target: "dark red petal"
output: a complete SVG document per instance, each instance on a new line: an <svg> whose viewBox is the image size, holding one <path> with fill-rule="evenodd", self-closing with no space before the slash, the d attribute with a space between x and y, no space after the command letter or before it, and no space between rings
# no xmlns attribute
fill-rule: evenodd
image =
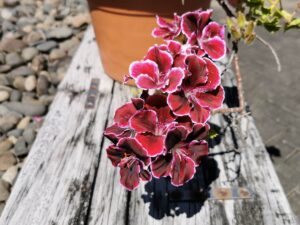
<svg viewBox="0 0 300 225"><path fill-rule="evenodd" d="M152 107L159 108L167 106L167 100L165 95L163 94L155 94L147 96L146 100L146 104Z"/></svg>
<svg viewBox="0 0 300 225"><path fill-rule="evenodd" d="M159 27L168 28L173 28L173 25L165 20L164 18L157 16L156 17L156 21L159 26Z"/></svg>
<svg viewBox="0 0 300 225"><path fill-rule="evenodd" d="M168 74L167 75L167 81L168 83L166 87L162 89L165 92L171 93L176 91L181 84L183 79L185 75L184 76L184 71L180 68L172 68Z"/></svg>
<svg viewBox="0 0 300 225"><path fill-rule="evenodd" d="M154 133L156 128L157 120L157 115L155 111L151 110L145 110L137 112L130 120L129 123L130 123L130 127L133 129L137 132L150 132Z"/></svg>
<svg viewBox="0 0 300 225"><path fill-rule="evenodd" d="M170 69L173 63L173 59L171 55L167 52L162 50L160 50L158 46L154 46L149 49L147 54L145 58L146 59L154 61L158 66L160 72L166 74Z"/></svg>
<svg viewBox="0 0 300 225"><path fill-rule="evenodd" d="M202 57L206 54L204 50L202 49L198 49L197 54L197 56Z"/></svg>
<svg viewBox="0 0 300 225"><path fill-rule="evenodd" d="M210 128L208 124L200 123L196 124L195 123L191 131L187 138L188 143L189 142L193 140L202 140L207 138Z"/></svg>
<svg viewBox="0 0 300 225"><path fill-rule="evenodd" d="M158 123L163 125L171 123L175 121L175 119L173 115L172 116L171 111L169 107L167 106L163 107L162 107L158 109L156 109L158 119Z"/></svg>
<svg viewBox="0 0 300 225"><path fill-rule="evenodd" d="M193 122L196 123L206 123L208 120L210 116L210 110L206 108L199 106L196 104L195 103L193 108L192 108L190 112L190 116Z"/></svg>
<svg viewBox="0 0 300 225"><path fill-rule="evenodd" d="M203 141L194 141L189 144L188 151L189 155L188 156L192 159L193 159L197 166L198 165L200 164L203 157L208 155L208 145L206 141L202 140Z"/></svg>
<svg viewBox="0 0 300 225"><path fill-rule="evenodd" d="M146 181L151 181L152 177L152 174L147 170L142 170L139 175L141 179L141 180Z"/></svg>
<svg viewBox="0 0 300 225"><path fill-rule="evenodd" d="M136 138L145 149L146 149L147 153L148 156L153 157L162 154L164 149L164 137L162 136L158 136L151 134L138 134L137 133Z"/></svg>
<svg viewBox="0 0 300 225"><path fill-rule="evenodd" d="M174 146L180 142L185 140L187 136L188 132L186 128L183 126L176 126L168 131L166 138L165 143L167 150L169 150L173 148Z"/></svg>
<svg viewBox="0 0 300 225"><path fill-rule="evenodd" d="M136 61L130 64L129 70L129 74L131 77L135 79L141 75L147 75L153 79L155 81L159 80L158 79L159 74L158 65L154 62L150 60L146 60L144 61Z"/></svg>
<svg viewBox="0 0 300 225"><path fill-rule="evenodd" d="M186 57L188 57L184 54L180 54L176 56L175 55L174 62L174 67L178 67L183 69L187 72L185 69L186 67L186 63L185 65Z"/></svg>
<svg viewBox="0 0 300 225"><path fill-rule="evenodd" d="M149 158L148 158L146 149L144 149L138 141L133 138L123 138L118 142L117 146L126 150L126 153L130 154L132 153L138 158L143 161L145 165L148 165L150 163Z"/></svg>
<svg viewBox="0 0 300 225"><path fill-rule="evenodd" d="M172 164L171 179L171 183L175 186L180 186L184 184L190 180L191 179L192 179L196 171L195 166L195 162L190 158L182 154L174 153L173 156L174 158Z"/></svg>
<svg viewBox="0 0 300 225"><path fill-rule="evenodd" d="M114 122L118 124L118 125L122 127L126 127L128 126L128 122L129 120L137 111L135 107L132 103L126 103L115 111Z"/></svg>
<svg viewBox="0 0 300 225"><path fill-rule="evenodd" d="M203 11L202 10L199 14L199 20L197 30L198 37L202 36L202 33L205 26L206 26L210 19L212 14L212 10L210 8L209 10Z"/></svg>
<svg viewBox="0 0 300 225"><path fill-rule="evenodd" d="M178 117L176 120L179 126L184 126L187 130L191 131L193 126L193 122L191 120L190 116L181 116L183 117Z"/></svg>
<svg viewBox="0 0 300 225"><path fill-rule="evenodd" d="M145 89L145 90L152 89L157 89L164 85L162 83L160 86L160 84L149 76L147 75L140 75L136 80L136 84L138 88Z"/></svg>
<svg viewBox="0 0 300 225"><path fill-rule="evenodd" d="M204 58L205 62L206 61L208 73L208 78L207 82L203 88L203 90L209 91L207 90L213 90L217 88L217 86L219 86L221 82L221 78L220 73L216 65L210 59Z"/></svg>
<svg viewBox="0 0 300 225"><path fill-rule="evenodd" d="M120 177L121 175L120 182L126 189L127 189L131 191L138 187L140 180L139 176L140 170L140 166L137 160L132 163L128 163L123 167L121 167L120 172Z"/></svg>
<svg viewBox="0 0 300 225"><path fill-rule="evenodd" d="M164 28L158 27L159 28L154 28L152 32L152 36L155 38L160 38L160 37L164 38L169 36L170 34L170 32L168 28Z"/></svg>
<svg viewBox="0 0 300 225"><path fill-rule="evenodd" d="M125 150L114 145L111 145L106 149L108 158L111 160L113 166L117 167L123 157L125 156Z"/></svg>
<svg viewBox="0 0 300 225"><path fill-rule="evenodd" d="M164 177L169 176L171 171L172 165L172 158L173 160L172 154L166 154L165 156L163 155L158 156L152 163L151 166L152 175L156 178Z"/></svg>
<svg viewBox="0 0 300 225"><path fill-rule="evenodd" d="M112 142L117 143L119 138L125 137L129 137L131 134L131 130L127 129L129 128L125 128L118 126L116 123L111 126L105 129L104 135L112 141Z"/></svg>
<svg viewBox="0 0 300 225"><path fill-rule="evenodd" d="M206 82L208 78L207 74L207 70L206 63L203 59L195 55L191 55L186 58L187 66L188 64L188 69L191 74L189 78L191 85L195 86L199 84L202 84Z"/></svg>
<svg viewBox="0 0 300 225"><path fill-rule="evenodd" d="M216 37L206 40L205 40L201 42L201 46L211 59L216 60L218 60L225 56L226 52L226 45L225 41L220 38L221 37L216 36Z"/></svg>
<svg viewBox="0 0 300 225"><path fill-rule="evenodd" d="M203 93L199 93L196 95L197 101L198 104L203 107L207 107L211 109L217 109L221 107L225 97L224 90L222 86L218 86L216 90L209 92Z"/></svg>
<svg viewBox="0 0 300 225"><path fill-rule="evenodd" d="M139 110L143 109L145 102L143 99L139 98L132 98L131 100L133 105L134 105L137 110Z"/></svg>
<svg viewBox="0 0 300 225"><path fill-rule="evenodd" d="M175 115L181 116L188 115L190 111L190 104L187 98L185 97L183 92L177 92L175 93L169 94L167 98L168 105L169 105Z"/></svg>
<svg viewBox="0 0 300 225"><path fill-rule="evenodd" d="M202 38L205 39L211 38L217 36L218 36L223 39L224 39L225 30L224 26L219 24L215 22L211 22L203 29L203 33Z"/></svg>
<svg viewBox="0 0 300 225"><path fill-rule="evenodd" d="M174 55L176 55L180 53L181 51L181 43L171 40L173 41L169 41L168 44L168 50Z"/></svg>
<svg viewBox="0 0 300 225"><path fill-rule="evenodd" d="M193 34L197 31L197 26L199 17L199 13L197 12L188 12L182 15L182 19L181 23L182 33L186 35L189 38L191 38Z"/></svg>

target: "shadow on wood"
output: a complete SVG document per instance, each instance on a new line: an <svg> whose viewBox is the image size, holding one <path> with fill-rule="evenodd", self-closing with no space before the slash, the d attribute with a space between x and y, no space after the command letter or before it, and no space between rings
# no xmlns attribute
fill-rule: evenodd
<svg viewBox="0 0 300 225"><path fill-rule="evenodd" d="M154 179L150 182L145 185L145 190L147 194L141 196L145 203L150 203L149 208L149 215L156 219L161 219L167 216L173 217L185 213L188 218L192 217L199 212L207 199L209 197L208 192L210 189L210 184L218 178L220 170L219 170L216 159L208 157L203 159L201 164L197 169L194 178L184 185L180 187L175 187L171 185L169 178Z"/></svg>

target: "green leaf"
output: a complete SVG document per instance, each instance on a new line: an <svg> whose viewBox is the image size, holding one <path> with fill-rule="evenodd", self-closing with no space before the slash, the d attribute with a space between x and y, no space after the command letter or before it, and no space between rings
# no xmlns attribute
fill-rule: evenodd
<svg viewBox="0 0 300 225"><path fill-rule="evenodd" d="M246 19L245 15L241 12L239 11L237 14L237 20L239 27L243 29L246 23Z"/></svg>
<svg viewBox="0 0 300 225"><path fill-rule="evenodd" d="M226 24L229 30L231 30L231 28L232 28L234 24L233 20L229 17L227 17L226 20Z"/></svg>
<svg viewBox="0 0 300 225"><path fill-rule="evenodd" d="M219 136L219 134L214 130L210 129L208 137L210 138L208 139L213 139Z"/></svg>
<svg viewBox="0 0 300 225"><path fill-rule="evenodd" d="M250 36L254 31L255 23L253 21L249 21L246 27L244 34L246 36Z"/></svg>
<svg viewBox="0 0 300 225"><path fill-rule="evenodd" d="M286 24L285 29L286 30L293 28L300 28L300 18L296 18L298 19L293 19L291 22Z"/></svg>

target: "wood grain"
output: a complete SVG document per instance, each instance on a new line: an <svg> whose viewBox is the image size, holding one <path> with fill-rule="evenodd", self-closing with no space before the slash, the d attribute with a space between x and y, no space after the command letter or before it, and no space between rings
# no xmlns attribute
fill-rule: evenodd
<svg viewBox="0 0 300 225"><path fill-rule="evenodd" d="M99 155L102 133L104 129L112 96L113 81L104 74L100 64L100 60L95 43L93 31L89 28L75 57L64 80L60 85L59 90L35 142L14 187L0 220L0 224L23 225L37 225L84 224L89 206L91 190ZM94 77L101 78L97 101L94 109L85 110L84 106L90 81Z"/></svg>
<svg viewBox="0 0 300 225"><path fill-rule="evenodd" d="M221 115L216 115L210 119L216 128L220 127L221 135L211 142L211 154L232 150L237 150L242 154L218 154L206 159L198 169L196 177L180 189L172 187L167 179L153 179L151 183L143 184L136 190L128 193L119 183L119 170L113 167L107 158L105 149L111 143L102 136L103 129L112 123L113 111L131 98L134 89L115 83L105 75L101 66L93 31L89 28L64 80L60 85L58 93L54 101L25 164L14 187L0 220L0 225L76 225L80 224L97 225L158 225L181 224L222 225L297 225L297 223L255 125L253 118L249 115L241 117L237 114L230 114L231 118ZM229 200L223 201L208 199L207 191L212 187L231 187L234 186L249 187L256 196L249 200ZM100 77L99 95L94 109L85 110L84 106L90 82L93 77ZM233 106L236 99L233 71L228 70L222 81L226 89L227 104ZM193 194L193 201L183 201L180 197L182 193ZM237 179L237 172L240 167L240 175ZM220 70L224 70L224 65L220 64Z"/></svg>

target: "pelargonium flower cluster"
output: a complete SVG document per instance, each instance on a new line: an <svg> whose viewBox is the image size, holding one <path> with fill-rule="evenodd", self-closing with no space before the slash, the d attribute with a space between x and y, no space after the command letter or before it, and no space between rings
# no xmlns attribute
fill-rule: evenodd
<svg viewBox="0 0 300 225"><path fill-rule="evenodd" d="M134 98L129 102L117 109L114 118L114 124L106 129L104 134L114 143L107 150L107 154L113 165L120 168L121 182L128 190L133 190L138 186L141 180L149 181L153 178L170 177L173 186L180 186L192 179L196 171L196 167L200 165L202 158L208 154L208 145L206 141L209 130L208 120L212 110L219 108L224 100L224 90L220 83L220 73L214 61L222 58L226 52L226 45L224 39L224 26L210 20L212 14L211 10L187 12L183 16L174 15L174 20L169 22L157 16L158 27L153 30L152 35L156 37L163 37L166 44L151 46L143 60L130 63L128 79L133 79L138 87L144 90L140 98ZM152 90L155 94L150 95L148 90Z"/></svg>

